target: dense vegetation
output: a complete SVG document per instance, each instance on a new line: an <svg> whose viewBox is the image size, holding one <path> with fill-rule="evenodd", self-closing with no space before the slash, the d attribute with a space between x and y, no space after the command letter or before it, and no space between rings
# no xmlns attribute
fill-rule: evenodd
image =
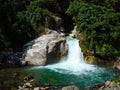
<svg viewBox="0 0 120 90"><path fill-rule="evenodd" d="M76 25L81 37L83 37L83 41L85 46L88 50L92 50L94 52L95 56L96 54L108 56L119 56L120 54L120 20L120 1L118 0L24 0L20 1L16 0L0 0L0 50L2 51L21 50L22 46L28 41L41 35L45 33L45 25L49 26L49 28L54 29L58 29L56 24L53 18L53 16L57 16L62 18L63 23L60 25L65 28L66 32L71 30L72 26L72 24L71 15L74 22L74 25Z"/></svg>
<svg viewBox="0 0 120 90"><path fill-rule="evenodd" d="M64 1L58 0L24 0L20 1L16 0L0 0L0 51L12 51L16 50L18 51L22 50L23 45L27 42L45 33L45 28L46 24L51 24L48 26L52 29L57 29L56 26L56 24L53 18L53 16L58 16L63 18L66 17L63 21L67 18L67 14L66 16L65 12L69 5L70 0L62 0ZM66 25L62 23L65 26L63 27L67 27ZM47 18L48 20L45 19ZM69 17L68 19L70 20Z"/></svg>
<svg viewBox="0 0 120 90"><path fill-rule="evenodd" d="M104 56L115 56L120 55L120 21L120 1L118 0L74 0L70 5L66 13L69 13L67 14L72 15L74 21L78 28L78 30L83 38L84 38L84 43L88 49L93 51L95 55L98 54Z"/></svg>

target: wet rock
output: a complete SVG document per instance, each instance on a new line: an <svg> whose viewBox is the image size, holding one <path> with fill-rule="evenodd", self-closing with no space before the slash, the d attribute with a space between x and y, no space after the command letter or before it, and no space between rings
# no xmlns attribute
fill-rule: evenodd
<svg viewBox="0 0 120 90"><path fill-rule="evenodd" d="M31 41L24 46L24 52L23 57L25 61L27 61L28 64L33 65L45 65L47 63L52 63L57 61L55 60L60 60L61 57L66 55L67 51L67 47L65 37L59 36L61 35L56 32L57 31L48 30L47 33L49 34L45 35L44 35L36 39Z"/></svg>
<svg viewBox="0 0 120 90"><path fill-rule="evenodd" d="M65 86L67 87L63 87L62 90L79 90L79 88L75 86Z"/></svg>

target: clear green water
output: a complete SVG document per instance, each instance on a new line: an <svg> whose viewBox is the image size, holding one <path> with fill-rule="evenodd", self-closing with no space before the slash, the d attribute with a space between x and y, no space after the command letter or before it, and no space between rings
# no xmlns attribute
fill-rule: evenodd
<svg viewBox="0 0 120 90"><path fill-rule="evenodd" d="M61 72L57 72L54 70L49 69L45 68L36 68L34 69L30 69L31 74L40 80L40 83L38 84L43 83L48 83L52 85L56 85L60 87L68 85L75 85L79 87L80 88L85 89L89 87L91 87L98 84L104 83L105 81L113 79L116 75L118 75L119 72L116 71L112 69L106 68L97 68L93 70L83 71L77 72L75 73L71 72L71 73L66 71L65 69L64 71L62 70L61 69L62 73Z"/></svg>
<svg viewBox="0 0 120 90"><path fill-rule="evenodd" d="M83 89L83 90L89 87L91 87L97 84L103 83L107 80L109 80L113 79L116 75L120 74L119 72L112 69L104 68L96 68L96 70L86 71L75 73L75 74L71 72L71 73L66 71L60 70L63 72L61 73L57 72L53 70L45 68L37 68L33 69L33 67L26 67L22 68L16 68L6 69L0 70L0 90L13 90L19 86L17 85L22 85L23 83L23 78L28 75L32 75L33 76L37 79L38 79L38 80L37 84L39 85L43 85L47 83L52 84L50 85L55 85L60 88L67 85L75 85Z"/></svg>

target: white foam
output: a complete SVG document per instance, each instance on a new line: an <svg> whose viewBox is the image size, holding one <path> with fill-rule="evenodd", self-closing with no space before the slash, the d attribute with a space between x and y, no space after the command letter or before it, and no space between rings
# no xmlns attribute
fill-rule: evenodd
<svg viewBox="0 0 120 90"><path fill-rule="evenodd" d="M79 42L78 40L71 37L67 37L66 41L67 39L68 48L68 52L67 59L65 60L61 60L63 61L56 64L49 65L41 67L35 67L38 68L44 68L54 70L55 72L64 73L79 74L82 72L82 73L88 71L94 70L97 68L93 65L88 64L84 61L83 54L80 47L79 46Z"/></svg>

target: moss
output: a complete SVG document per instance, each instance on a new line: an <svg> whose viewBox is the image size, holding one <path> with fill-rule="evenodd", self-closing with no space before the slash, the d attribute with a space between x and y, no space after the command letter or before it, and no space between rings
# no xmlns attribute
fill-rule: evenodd
<svg viewBox="0 0 120 90"><path fill-rule="evenodd" d="M115 79L115 83L119 85L120 85L120 75Z"/></svg>

